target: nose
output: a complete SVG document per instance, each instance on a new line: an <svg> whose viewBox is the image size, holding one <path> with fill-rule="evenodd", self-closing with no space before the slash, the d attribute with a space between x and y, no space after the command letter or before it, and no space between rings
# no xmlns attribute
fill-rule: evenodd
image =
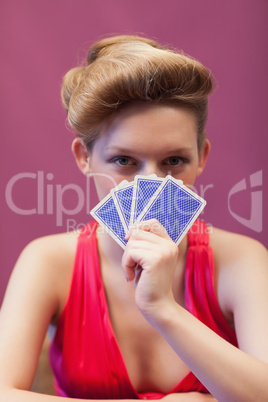
<svg viewBox="0 0 268 402"><path fill-rule="evenodd" d="M165 175L165 173L161 170L156 161L150 160L151 161L146 161L142 166L141 171L140 169L140 174L145 176L153 174L155 174L159 177L164 177Z"/></svg>

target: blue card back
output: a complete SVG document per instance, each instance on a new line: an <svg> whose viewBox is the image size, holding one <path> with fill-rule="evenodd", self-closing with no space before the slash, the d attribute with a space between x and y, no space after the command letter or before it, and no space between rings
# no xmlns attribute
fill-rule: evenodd
<svg viewBox="0 0 268 402"><path fill-rule="evenodd" d="M133 194L133 181L132 183L128 183L122 188L115 188L112 192L114 196L116 205L124 227L126 232L128 231L130 224L131 213L131 209Z"/></svg>
<svg viewBox="0 0 268 402"><path fill-rule="evenodd" d="M160 178L154 178L138 176L135 179L135 186L133 196L133 202L131 216L131 224L134 224L141 213L153 195L161 185L164 179Z"/></svg>
<svg viewBox="0 0 268 402"><path fill-rule="evenodd" d="M176 182L176 180L172 178L168 178L163 183L151 201L138 218L138 221L143 221L155 218L159 221L162 226L164 226L172 240L177 244L180 242L189 229L203 209L206 203L203 199L184 186Z"/></svg>
<svg viewBox="0 0 268 402"><path fill-rule="evenodd" d="M111 194L109 194L91 211L91 215L103 226L119 245L124 249L127 243L125 239L126 232L125 231L121 221L113 198Z"/></svg>

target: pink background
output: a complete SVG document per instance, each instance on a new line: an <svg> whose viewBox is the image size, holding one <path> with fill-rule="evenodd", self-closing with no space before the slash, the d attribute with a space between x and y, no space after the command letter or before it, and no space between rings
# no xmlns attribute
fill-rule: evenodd
<svg viewBox="0 0 268 402"><path fill-rule="evenodd" d="M22 248L30 241L39 236L69 230L89 221L88 211L97 203L93 186L88 187L85 179L77 169L70 150L73 135L65 127L65 115L59 97L61 79L65 72L82 60L88 47L93 41L109 34L142 33L163 43L169 43L200 60L212 70L217 82L217 89L210 101L210 112L207 131L212 144L212 152L206 170L196 184L196 191L207 200L208 204L202 217L211 224L253 237L267 245L267 187L265 182L267 173L267 83L268 59L267 54L268 0L227 0L222 2L215 0L56 0L52 1L36 0L0 0L1 85L1 248L0 303L13 266ZM72 215L60 214L59 201L61 195L65 210L74 210ZM31 215L23 215L12 210L12 203L22 210L33 210ZM228 197L232 188L240 182L240 186L235 189L228 209ZM86 195L86 200L80 205L77 200L82 198L81 192ZM254 222L247 228L244 222L252 217ZM255 174L251 181L255 187L250 189L250 175ZM12 183L16 175L19 180Z"/></svg>

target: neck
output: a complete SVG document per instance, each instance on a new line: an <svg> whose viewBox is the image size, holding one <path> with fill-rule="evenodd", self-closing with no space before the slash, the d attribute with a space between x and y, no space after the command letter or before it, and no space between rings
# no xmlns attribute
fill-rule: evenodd
<svg viewBox="0 0 268 402"><path fill-rule="evenodd" d="M112 237L108 234L102 231L100 231L102 232L97 234L98 245L98 249L100 257L100 260L103 261L103 260L108 261L109 265L114 265L122 267L121 266L121 262L124 251L121 246L119 246Z"/></svg>

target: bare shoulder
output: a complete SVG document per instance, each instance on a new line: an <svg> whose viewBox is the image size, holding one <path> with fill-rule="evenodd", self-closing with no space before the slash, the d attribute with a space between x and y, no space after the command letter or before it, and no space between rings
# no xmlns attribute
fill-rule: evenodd
<svg viewBox="0 0 268 402"><path fill-rule="evenodd" d="M22 252L20 258L30 257L35 257L44 259L48 260L52 263L57 263L66 258L75 250L77 240L78 236L78 232L71 232L67 233L64 233L49 235L35 239L28 244Z"/></svg>
<svg viewBox="0 0 268 402"><path fill-rule="evenodd" d="M45 277L52 282L57 283L61 283L61 279L64 275L68 276L68 272L72 267L76 249L78 233L74 232L63 233L45 236L36 239L30 242L24 249L20 255L14 269L14 275L21 270L23 275L45 279Z"/></svg>
<svg viewBox="0 0 268 402"><path fill-rule="evenodd" d="M40 295L48 301L51 300L51 306L54 305L52 315L56 314L66 300L66 293L69 288L76 249L78 233L74 232L66 233L44 236L31 241L22 251L14 268L9 282L4 302L12 298L19 300L19 296L26 298L22 293L21 283L23 283L24 295L27 291L29 296L32 296L33 302L37 297L40 301Z"/></svg>
<svg viewBox="0 0 268 402"><path fill-rule="evenodd" d="M266 247L256 240L246 236L214 228L212 228L210 236L210 244L213 250L216 274L223 277L224 274L230 274L235 279L235 274L239 275L243 274L243 276L248 275L268 275L268 253Z"/></svg>
<svg viewBox="0 0 268 402"><path fill-rule="evenodd" d="M244 300L256 297L259 291L259 295L264 294L264 287L267 294L268 280L268 253L266 247L254 239L239 234L233 233L215 228L212 228L210 236L210 244L213 250L215 266L215 286L220 306L227 316L229 312L234 310L234 306Z"/></svg>
<svg viewBox="0 0 268 402"><path fill-rule="evenodd" d="M220 265L220 266L224 265L243 264L248 261L253 259L257 261L263 260L267 262L268 255L266 247L256 240L252 238L242 235L223 230L216 228L212 228L210 235L210 244L213 250L215 258Z"/></svg>
<svg viewBox="0 0 268 402"><path fill-rule="evenodd" d="M65 302L70 284L78 234L74 233L69 233L41 237L28 244L22 252L13 270L0 311L0 382L4 381L8 386L23 389L30 389L44 337L50 323L55 324Z"/></svg>

